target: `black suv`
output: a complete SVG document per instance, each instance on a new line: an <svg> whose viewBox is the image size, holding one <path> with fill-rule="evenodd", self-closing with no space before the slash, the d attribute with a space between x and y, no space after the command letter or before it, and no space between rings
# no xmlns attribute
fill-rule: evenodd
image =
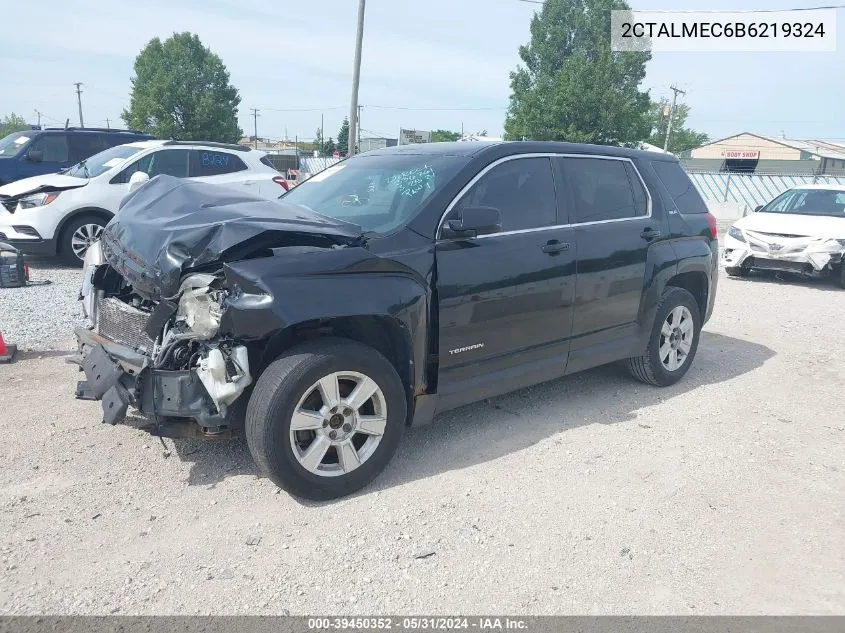
<svg viewBox="0 0 845 633"><path fill-rule="evenodd" d="M243 430L256 463L273 481L295 495L322 500L347 494L369 483L389 462L407 425L428 423L438 412L614 361L624 361L635 378L658 387L673 384L689 371L702 327L711 315L716 290L718 253L716 222L674 156L610 147L540 142L409 144L348 158L295 187L277 202L159 175L128 196L97 247L89 249L82 296L90 327L77 329L85 380L76 387L79 398L102 400L105 422L121 422L130 405L155 420L146 429L163 437L224 437Z"/></svg>
<svg viewBox="0 0 845 633"><path fill-rule="evenodd" d="M139 131L102 128L79 128L69 127L29 130L10 134L0 140L0 186L25 178L58 172L110 147L138 141L155 139L155 137Z"/></svg>

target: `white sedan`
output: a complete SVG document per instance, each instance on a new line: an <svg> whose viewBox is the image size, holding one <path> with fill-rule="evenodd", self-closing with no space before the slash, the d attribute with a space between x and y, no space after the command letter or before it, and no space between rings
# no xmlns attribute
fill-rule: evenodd
<svg viewBox="0 0 845 633"><path fill-rule="evenodd" d="M722 254L722 262L729 276L744 276L752 269L788 272L810 277L836 276L841 286L845 287L845 267L842 262L845 251L845 186L829 185L802 185L785 191L770 202L739 220L729 229Z"/></svg>
<svg viewBox="0 0 845 633"><path fill-rule="evenodd" d="M140 182L160 174L240 187L266 198L276 199L285 191L286 178L275 169L265 153L239 145L181 141L152 140L129 143L107 149L59 173L31 177L0 187L0 242L6 242L28 254L59 255L67 264L80 265L88 246L98 239L104 227L117 211L120 203L129 191L131 181Z"/></svg>

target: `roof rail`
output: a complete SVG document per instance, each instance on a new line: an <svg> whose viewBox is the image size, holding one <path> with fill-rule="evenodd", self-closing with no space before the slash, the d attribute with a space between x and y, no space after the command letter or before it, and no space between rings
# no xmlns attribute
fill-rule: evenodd
<svg viewBox="0 0 845 633"><path fill-rule="evenodd" d="M72 126L68 127L47 127L42 129L47 130L79 131L94 131L99 132L122 133L127 133L151 136L151 134L140 130L96 127L79 127Z"/></svg>
<svg viewBox="0 0 845 633"><path fill-rule="evenodd" d="M215 142L180 140L167 140L163 145L197 145L213 147L238 151L249 152L253 149L244 145Z"/></svg>

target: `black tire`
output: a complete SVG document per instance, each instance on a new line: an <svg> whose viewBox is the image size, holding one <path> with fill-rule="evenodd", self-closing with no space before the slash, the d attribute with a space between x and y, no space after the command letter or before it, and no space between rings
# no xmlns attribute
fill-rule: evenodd
<svg viewBox="0 0 845 633"><path fill-rule="evenodd" d="M315 500L326 500L345 496L369 484L387 465L395 453L406 424L407 404L403 385L393 365L377 351L363 344L341 338L322 338L303 343L289 350L268 366L257 382L247 408L245 433L250 452L262 472L276 484L295 496ZM300 464L293 451L290 439L290 427L294 408L312 385L323 377L337 371L355 371L371 378L382 391L387 407L387 423L381 440L369 458L349 473L329 477L312 473Z"/></svg>
<svg viewBox="0 0 845 633"><path fill-rule="evenodd" d="M79 228L89 224L97 225L103 228L108 224L108 220L104 219L103 217L91 214L86 214L71 219L63 228L59 237L57 254L62 262L69 266L82 267L83 261L74 252L71 245L72 241L72 237Z"/></svg>
<svg viewBox="0 0 845 633"><path fill-rule="evenodd" d="M654 322L645 353L641 356L627 359L628 369L635 378L645 383L656 386L669 386L679 381L689 369L694 359L699 341L701 326L701 319L699 307L693 295L686 290L678 287L669 286L664 291L658 304ZM661 329L670 312L679 306L684 306L689 310L693 321L693 338L690 349L682 365L674 371L667 370L661 361L658 351L661 339Z"/></svg>
<svg viewBox="0 0 845 633"><path fill-rule="evenodd" d="M749 269L740 266L738 267L725 267L725 270L728 276L735 277L746 277L749 273Z"/></svg>

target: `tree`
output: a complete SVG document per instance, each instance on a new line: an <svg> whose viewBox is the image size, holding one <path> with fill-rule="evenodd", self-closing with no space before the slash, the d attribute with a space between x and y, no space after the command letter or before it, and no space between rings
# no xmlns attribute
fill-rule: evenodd
<svg viewBox="0 0 845 633"><path fill-rule="evenodd" d="M318 152L322 156L324 152L324 145L322 133L322 129L318 128L315 135L314 146L314 150Z"/></svg>
<svg viewBox="0 0 845 633"><path fill-rule="evenodd" d="M4 137L15 132L32 129L31 128L24 118L19 116L12 112L10 115L6 115L0 122L0 138Z"/></svg>
<svg viewBox="0 0 845 633"><path fill-rule="evenodd" d="M348 117L345 117L338 134L337 141L337 149L342 156L346 156L348 152L349 138L349 122Z"/></svg>
<svg viewBox="0 0 845 633"><path fill-rule="evenodd" d="M458 141L461 137L460 133L442 129L435 130L431 132L431 142L451 142Z"/></svg>
<svg viewBox="0 0 845 633"><path fill-rule="evenodd" d="M229 81L229 73L219 57L204 46L197 35L184 32L175 34L163 42L157 37L152 39L139 54L135 61L129 110L123 110L122 118L129 127L143 130L163 138L237 143L243 135L237 121L238 107L241 100L237 90Z"/></svg>
<svg viewBox="0 0 845 633"><path fill-rule="evenodd" d="M505 128L508 139L555 140L633 146L649 136L649 95L639 89L645 74L645 66L651 55L646 52L615 52L611 50L610 33L611 10L630 9L624 0L547 0L534 16L530 25L531 41L518 49L522 62L511 75L512 92Z"/></svg>
<svg viewBox="0 0 845 633"><path fill-rule="evenodd" d="M331 156L337 149L337 147L332 137L329 137L327 141L323 145L323 154L327 156Z"/></svg>
<svg viewBox="0 0 845 633"><path fill-rule="evenodd" d="M689 114L689 105L677 103L672 119L672 129L668 149L671 153L676 154L701 146L709 142L709 135L684 127L687 118ZM669 99L664 98L657 102L653 102L651 106L650 115L652 130L647 142L663 149L665 142L671 104Z"/></svg>

